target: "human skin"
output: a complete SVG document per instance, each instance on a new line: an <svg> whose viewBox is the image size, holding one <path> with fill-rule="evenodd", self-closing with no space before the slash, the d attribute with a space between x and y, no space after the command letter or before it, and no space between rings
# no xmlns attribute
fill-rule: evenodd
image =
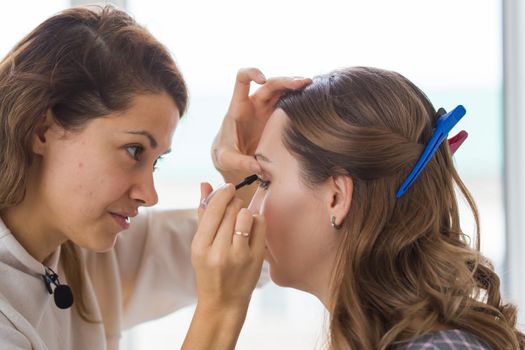
<svg viewBox="0 0 525 350"><path fill-rule="evenodd" d="M32 149L34 160L28 174L23 202L1 211L0 216L20 243L34 258L43 263L63 243L69 240L81 247L92 251L103 252L112 248L118 234L125 234L129 218L137 214L139 206L153 206L157 201L152 172L158 158L168 151L179 116L179 112L173 100L165 93L134 96L129 109L91 120L77 130L66 130L56 123L50 110L45 114L33 137ZM199 225L192 247L192 258L198 286L198 305L182 349L233 349L243 323L251 295L259 276L263 258L265 225L262 217L241 209L243 201L237 198L232 186L226 186L215 195L206 212L199 210ZM235 114L251 106L255 112L273 110L276 99L287 89L299 88L304 82L288 78L276 78L267 82L262 74L257 78L242 75L235 92L238 96L248 92L251 80L264 84L259 91L256 105L235 98L230 106L228 122L237 118ZM231 152L231 134L225 132L216 145L217 153L227 156L220 158L243 164L244 154ZM221 167L225 174L237 173L239 168ZM249 239L232 234L234 230L250 233ZM204 184L202 198L206 197L212 188ZM249 134L249 129L243 128L242 135ZM255 69L248 69L251 75Z"/></svg>
<svg viewBox="0 0 525 350"><path fill-rule="evenodd" d="M118 234L126 234L129 218L137 215L139 207L155 205L158 199L153 180L154 167L160 156L168 152L179 117L179 112L171 97L163 93L134 96L131 106L127 110L91 120L78 130L68 131L57 124L49 111L33 137L34 161L30 170L25 197L21 203L2 212L2 218L17 239L33 257L45 264L47 258L63 243L68 240L87 250L98 252L107 251L113 247ZM264 223L261 217L255 217L245 209L241 211L242 201L235 198L234 186L230 185L218 191L206 213L199 212L199 225L192 247L192 262L195 268L198 291L198 304L183 349L231 349L234 345L243 322L251 295L259 276L264 254ZM224 244L229 236L231 241L234 228L251 234L251 240L235 236L233 244Z"/></svg>
<svg viewBox="0 0 525 350"><path fill-rule="evenodd" d="M266 124L256 151L255 156L261 168L260 176L262 180L248 209L264 216L267 224L266 259L269 263L271 279L278 285L296 288L317 296L326 306L328 302L329 287L337 250L343 235L331 225L331 217L335 216L339 225L346 215L350 205L352 189L352 182L349 176L332 177L319 184L307 185L302 175L299 162L283 144L282 137L288 118L284 111L277 109L272 115Z"/></svg>
<svg viewBox="0 0 525 350"><path fill-rule="evenodd" d="M172 98L164 94L136 95L129 109L91 120L79 130L69 132L57 124L49 110L33 138L34 160L29 174L25 197L21 203L4 211L2 217L21 244L39 261L43 261L61 244L67 240L87 249L98 252L107 251L113 247L118 233L126 229L129 223L129 218L137 215L139 206L150 206L156 204L158 199L153 180L153 168L158 158L169 150L173 134L179 118L179 112Z"/></svg>

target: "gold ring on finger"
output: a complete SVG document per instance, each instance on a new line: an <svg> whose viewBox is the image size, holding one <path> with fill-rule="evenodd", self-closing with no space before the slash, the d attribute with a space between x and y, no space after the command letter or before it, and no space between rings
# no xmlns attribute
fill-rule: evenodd
<svg viewBox="0 0 525 350"><path fill-rule="evenodd" d="M239 236L248 237L249 237L250 234L246 232L239 231L235 231L234 234Z"/></svg>

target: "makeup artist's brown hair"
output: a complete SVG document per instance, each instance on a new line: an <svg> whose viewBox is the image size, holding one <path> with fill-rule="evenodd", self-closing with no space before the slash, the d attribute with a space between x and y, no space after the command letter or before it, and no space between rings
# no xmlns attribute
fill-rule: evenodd
<svg viewBox="0 0 525 350"><path fill-rule="evenodd" d="M338 252L331 288L329 345L331 349L393 349L399 342L406 341L441 327L465 330L479 337L495 349L524 349L525 337L516 328L517 309L501 300L499 278L479 252L479 225L478 214L474 201L455 170L448 144L444 142L413 185L402 198L396 200L396 192L411 170L431 137L436 120L436 112L424 93L400 74L373 68L357 67L337 71L318 77L303 90L285 95L278 104L290 118L283 134L284 144L299 161L305 185L314 186L333 176L350 176L353 182L352 204L340 230L334 233L344 236ZM460 227L456 189L462 194L472 211L476 224L476 248L469 247L469 240Z"/></svg>
<svg viewBox="0 0 525 350"><path fill-rule="evenodd" d="M23 200L26 186L26 175L33 160L31 141L36 129L47 111L51 111L57 123L66 129L77 130L94 118L102 117L116 111L123 111L129 108L133 97L138 94L157 93L165 92L172 97L182 115L185 111L188 97L186 85L180 72L169 53L147 30L140 26L125 12L106 6L68 9L46 20L14 47L0 63L0 210L16 205ZM83 281L78 257L72 242L62 245L62 255L68 281L74 292L77 309L84 320L91 320L81 294Z"/></svg>

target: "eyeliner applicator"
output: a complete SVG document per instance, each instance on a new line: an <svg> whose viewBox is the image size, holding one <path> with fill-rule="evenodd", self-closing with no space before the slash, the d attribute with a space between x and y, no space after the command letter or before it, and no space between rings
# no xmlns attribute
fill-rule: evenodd
<svg viewBox="0 0 525 350"><path fill-rule="evenodd" d="M235 190L238 190L243 187L251 184L260 178L255 174L254 174L247 177L237 184L235 186ZM201 203L200 207L204 209L206 208L208 203L216 192L216 189L209 194L207 198L204 199Z"/></svg>
<svg viewBox="0 0 525 350"><path fill-rule="evenodd" d="M236 185L235 184L235 189L237 190L243 187L251 184L257 180L258 178L259 177L255 174L250 176L249 176Z"/></svg>

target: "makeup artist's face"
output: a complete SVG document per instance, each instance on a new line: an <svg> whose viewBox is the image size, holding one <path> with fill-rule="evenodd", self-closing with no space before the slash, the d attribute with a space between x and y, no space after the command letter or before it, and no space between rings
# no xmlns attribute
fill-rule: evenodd
<svg viewBox="0 0 525 350"><path fill-rule="evenodd" d="M270 274L273 281L279 285L297 288L318 295L322 286L327 286L339 237L334 233L330 223L330 216L327 203L327 187L322 184L310 188L305 185L300 177L299 163L283 144L281 139L283 130L289 117L279 108L273 114L266 125L256 152L256 157L263 170L261 175L262 181L250 205L250 210L263 214L267 222L267 253L266 258L270 266Z"/></svg>
<svg viewBox="0 0 525 350"><path fill-rule="evenodd" d="M105 251L113 246L117 233L127 228L129 224L129 217L135 216L139 206L150 206L155 204L158 198L154 187L153 172L157 159L170 148L172 138L179 116L179 112L172 98L165 93L153 95L141 95L134 97L132 105L126 112L115 113L89 121L81 131L69 132L54 124L45 132L45 142L39 146L42 150L38 189L31 199L38 202L37 208L43 208L44 212L40 213L49 232L61 234L81 246L96 251Z"/></svg>

